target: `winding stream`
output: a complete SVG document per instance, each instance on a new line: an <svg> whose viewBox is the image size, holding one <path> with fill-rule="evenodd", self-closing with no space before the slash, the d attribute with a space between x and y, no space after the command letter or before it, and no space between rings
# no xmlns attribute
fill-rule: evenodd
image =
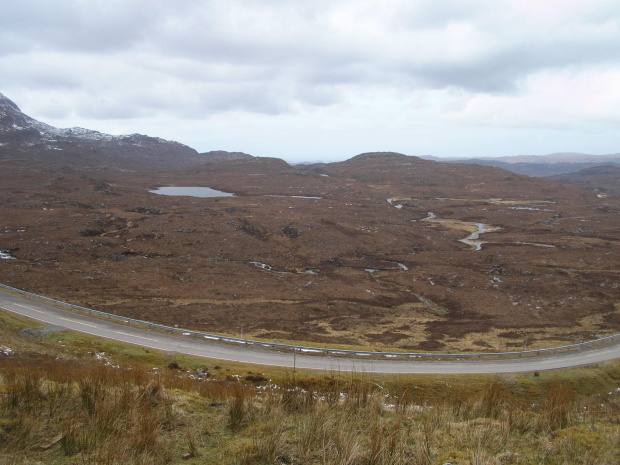
<svg viewBox="0 0 620 465"><path fill-rule="evenodd" d="M475 248L476 252L477 251L481 250L483 241L478 240L480 235L481 234L488 231L487 225L480 223L476 223L478 230L473 232L468 237L458 240L461 242Z"/></svg>
<svg viewBox="0 0 620 465"><path fill-rule="evenodd" d="M487 232L491 232L499 230L501 228L481 223L467 222L459 220L442 219L438 219L434 213L428 211L428 216L420 221L425 221L449 225L456 228L469 230L472 226L476 228L470 235L458 240L461 242L471 247L476 251L480 251L485 241L479 240L481 234Z"/></svg>

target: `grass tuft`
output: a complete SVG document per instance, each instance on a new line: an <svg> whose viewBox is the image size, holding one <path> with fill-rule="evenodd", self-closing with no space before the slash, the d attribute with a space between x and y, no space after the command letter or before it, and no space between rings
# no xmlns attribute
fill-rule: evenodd
<svg viewBox="0 0 620 465"><path fill-rule="evenodd" d="M208 378L198 378L192 369L168 370L169 359L163 361L155 371L151 364L153 353L148 353L148 362L113 365L81 353L76 357L48 357L39 354L0 356L0 463L23 465L33 463L68 465L87 463L160 465L181 463L246 464L311 464L387 465L453 463L474 464L566 463L603 464L620 463L620 395L617 378L619 363L562 372L500 377L398 377L334 373L310 376L298 371L294 377L284 371L261 374L270 384L258 384L247 378L247 367L223 365ZM191 359L184 359L178 366L191 366Z"/></svg>

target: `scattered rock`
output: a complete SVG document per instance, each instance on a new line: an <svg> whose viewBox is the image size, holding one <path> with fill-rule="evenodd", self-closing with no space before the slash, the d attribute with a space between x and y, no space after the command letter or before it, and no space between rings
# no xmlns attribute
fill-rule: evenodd
<svg viewBox="0 0 620 465"><path fill-rule="evenodd" d="M288 237L292 239L299 237L300 233L297 229L290 224L282 228L282 233Z"/></svg>
<svg viewBox="0 0 620 465"><path fill-rule="evenodd" d="M56 332L64 331L64 329L56 326L49 325L41 329L37 329L27 328L20 331L20 335L27 337L37 338L41 338L48 334Z"/></svg>
<svg viewBox="0 0 620 465"><path fill-rule="evenodd" d="M342 266L341 262L337 259L339 258L328 258L327 261L328 264L334 266L338 267Z"/></svg>
<svg viewBox="0 0 620 465"><path fill-rule="evenodd" d="M84 237L91 237L98 236L106 232L102 229L96 228L98 229L92 228L87 228L80 231L79 234Z"/></svg>
<svg viewBox="0 0 620 465"><path fill-rule="evenodd" d="M248 375L244 377L245 380L254 383L259 383L264 382L269 380L263 376L259 375Z"/></svg>
<svg viewBox="0 0 620 465"><path fill-rule="evenodd" d="M180 227L176 228L175 232L188 233L193 233L197 230L195 228L185 227L181 226L183 227Z"/></svg>
<svg viewBox="0 0 620 465"><path fill-rule="evenodd" d="M507 272L507 268L504 266L497 265L486 271L487 276L488 275L503 275Z"/></svg>
<svg viewBox="0 0 620 465"><path fill-rule="evenodd" d="M237 229L247 234L260 240L265 240L267 235L265 231L260 229L248 222L245 222Z"/></svg>
<svg viewBox="0 0 620 465"><path fill-rule="evenodd" d="M164 214L164 211L156 209L154 209L146 207L137 207L130 210L129 211L143 214L154 215L159 215Z"/></svg>

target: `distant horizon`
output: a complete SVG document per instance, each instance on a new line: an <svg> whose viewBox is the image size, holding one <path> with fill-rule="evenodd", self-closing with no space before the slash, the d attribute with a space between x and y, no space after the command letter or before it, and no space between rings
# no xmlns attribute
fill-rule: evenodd
<svg viewBox="0 0 620 465"><path fill-rule="evenodd" d="M140 131L128 133L111 133L103 131L97 128L89 127L83 124L78 124L71 126L53 126L59 129L84 129L119 137L126 136L133 134L140 134L148 137L159 138L183 144L200 153L219 152L238 153L242 153L259 158L277 158L283 160L292 165L342 162L365 153L398 153L403 155L429 159L444 160L492 159L506 159L522 157L550 157L556 155L579 155L591 157L602 157L619 155L620 152L597 154L573 151L555 151L547 153L535 154L518 154L514 155L490 154L480 154L473 156L465 156L422 154L415 154L402 152L395 150L364 150L360 152L352 154L336 156L329 158L319 158L312 160L299 158L299 160L285 156L265 155L259 155L242 150L228 149L221 148L213 149L199 149L183 142L179 140L165 138L156 134L148 134ZM51 125L50 123L33 116L22 110L19 104L15 102L5 92L0 92L0 96L3 96L18 106L21 112L43 124Z"/></svg>
<svg viewBox="0 0 620 465"><path fill-rule="evenodd" d="M616 156L620 157L620 153L592 154L580 152L553 152L546 154L527 154L509 155L489 156L469 157L437 156L424 154L424 155L401 153L402 155L411 156L426 159L451 160L490 159L498 159L524 157L534 157L541 158L556 155L581 155L591 157L601 157ZM358 155L366 153L400 153L390 150L383 150L379 151L368 151L353 155L348 158L339 161L345 161ZM320 160L315 161L302 161L296 162L293 164L296 164L330 163ZM229 152L239 152L237 151L226 151ZM203 154L208 152L199 152ZM212 152L218 151L217 149Z"/></svg>

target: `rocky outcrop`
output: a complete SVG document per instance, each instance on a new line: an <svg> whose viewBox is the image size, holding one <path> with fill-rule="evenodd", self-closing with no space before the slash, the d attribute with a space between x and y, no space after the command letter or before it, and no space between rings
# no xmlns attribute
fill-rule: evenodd
<svg viewBox="0 0 620 465"><path fill-rule="evenodd" d="M15 103L0 93L0 160L6 168L19 167L30 170L35 169L138 171L153 171L188 168L205 163L205 158L193 149L180 143L138 134L115 136L81 128L59 129L36 120L23 113Z"/></svg>

